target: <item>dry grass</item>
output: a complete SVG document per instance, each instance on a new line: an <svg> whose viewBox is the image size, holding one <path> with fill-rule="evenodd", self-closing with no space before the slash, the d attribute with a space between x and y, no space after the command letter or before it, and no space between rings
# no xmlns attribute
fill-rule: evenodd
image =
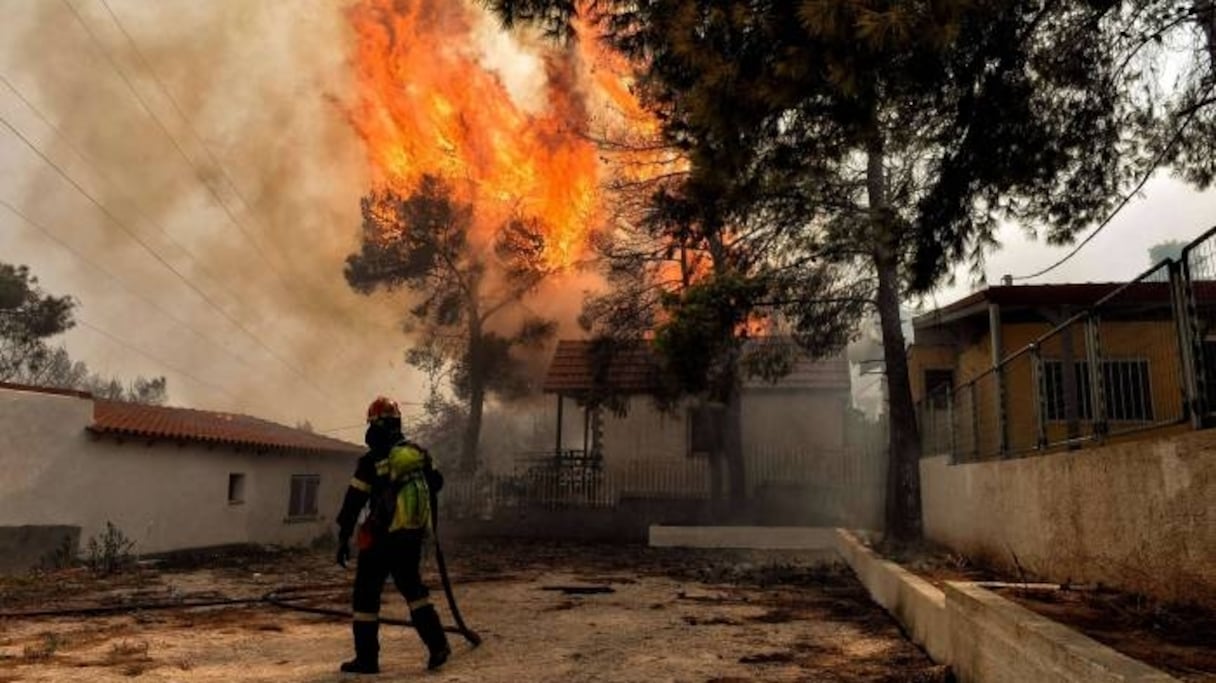
<svg viewBox="0 0 1216 683"><path fill-rule="evenodd" d="M38 642L27 644L23 647L22 659L28 662L42 661L50 659L64 644L64 640L59 634L53 633L45 633Z"/></svg>
<svg viewBox="0 0 1216 683"><path fill-rule="evenodd" d="M128 640L124 639L112 644L109 652L108 659L115 663L120 662L125 662L133 660L146 660L150 659L149 652L150 646L147 641L142 641Z"/></svg>

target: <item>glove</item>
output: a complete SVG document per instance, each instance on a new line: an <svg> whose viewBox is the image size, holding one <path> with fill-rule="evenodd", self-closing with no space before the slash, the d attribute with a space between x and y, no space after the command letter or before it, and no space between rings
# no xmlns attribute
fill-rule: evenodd
<svg viewBox="0 0 1216 683"><path fill-rule="evenodd" d="M340 538L339 540L336 558L336 563L345 569L348 565L346 564L350 557L349 538Z"/></svg>

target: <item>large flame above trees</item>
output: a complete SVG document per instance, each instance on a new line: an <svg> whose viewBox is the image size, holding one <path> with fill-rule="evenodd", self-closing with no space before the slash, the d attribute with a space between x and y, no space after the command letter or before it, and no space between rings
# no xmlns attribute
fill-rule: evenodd
<svg viewBox="0 0 1216 683"><path fill-rule="evenodd" d="M350 112L353 123L366 145L374 187L408 195L424 173L447 179L474 208L477 216L476 238L485 245L505 219L514 214L539 221L546 237L545 258L552 268L568 267L585 255L591 232L602 219L600 154L585 134L596 115L614 109L631 114L640 111L611 64L595 64L594 41L584 41L576 51L537 46L534 52L543 72L544 86L528 101L517 101L479 45L488 21L482 10L463 0L361 0L348 11L357 39L355 61L357 97Z"/></svg>

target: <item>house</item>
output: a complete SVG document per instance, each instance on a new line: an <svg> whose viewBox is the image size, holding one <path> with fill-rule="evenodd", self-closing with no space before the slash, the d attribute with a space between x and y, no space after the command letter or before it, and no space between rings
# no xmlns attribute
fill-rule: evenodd
<svg viewBox="0 0 1216 683"><path fill-rule="evenodd" d="M590 341L562 340L558 345L543 384L544 393L556 395L557 434L554 451L567 458L585 458L601 469L617 499L709 497L714 484L708 454L720 446L722 410L687 399L671 410L660 410L653 397L659 386L659 368L654 351L645 343L617 350L608 361L596 362L596 347ZM790 372L776 382L750 378L744 382L741 397L741 423L748 498L757 503L754 509L798 522L842 523L860 518L872 526L881 506L881 457L876 466L845 438L852 415L848 364L843 354L822 361L796 355ZM606 392L620 401L622 410L607 409L600 400Z"/></svg>
<svg viewBox="0 0 1216 683"><path fill-rule="evenodd" d="M103 531L109 521L135 543L134 552L149 553L234 544L304 545L331 531L337 508L362 448L351 444L245 415L107 401L82 392L0 384L0 558L0 569L35 565L67 537L83 544Z"/></svg>
<svg viewBox="0 0 1216 683"><path fill-rule="evenodd" d="M1187 417L1177 298L1171 282L1140 281L1131 283L1102 283L992 286L913 319L914 341L908 352L910 380L914 399L921 407L922 430L928 437L927 449L951 450L980 457L1014 454L1183 422ZM1101 373L1091 374L1090 365L1101 368Z"/></svg>

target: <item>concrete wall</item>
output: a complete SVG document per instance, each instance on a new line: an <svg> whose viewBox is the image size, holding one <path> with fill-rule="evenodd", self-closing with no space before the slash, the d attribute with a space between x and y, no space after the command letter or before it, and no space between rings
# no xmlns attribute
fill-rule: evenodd
<svg viewBox="0 0 1216 683"><path fill-rule="evenodd" d="M0 574L21 572L34 567L56 568L61 562L70 561L79 545L80 528L75 526L37 525L25 525L23 526L0 526Z"/></svg>
<svg viewBox="0 0 1216 683"><path fill-rule="evenodd" d="M81 527L81 544L102 531L109 520L136 543L135 552L146 553L236 543L304 544L332 528L333 519L354 468L353 456L253 451L164 441L126 440L93 437L85 429L92 419L92 401L86 398L0 389L0 527L31 525L68 525ZM318 515L315 519L287 520L292 474L319 474ZM245 474L243 503L229 504L228 480L231 473Z"/></svg>
<svg viewBox="0 0 1216 683"><path fill-rule="evenodd" d="M1118 652L1082 634L1030 611L977 585L964 582L947 582L944 587L946 620L949 636L949 663L957 679L963 683L1117 683L1178 683L1178 679Z"/></svg>
<svg viewBox="0 0 1216 683"><path fill-rule="evenodd" d="M874 601L890 613L903 625L905 632L912 641L923 648L935 662L950 664L953 660L950 630L947 618L945 594L931 583L891 561L885 559L864 544L855 532L839 529L836 532L836 548L838 553L853 570Z"/></svg>
<svg viewBox="0 0 1216 683"><path fill-rule="evenodd" d="M746 448L753 448L757 451L780 452L801 451L810 448L822 451L838 451L844 447L844 426L849 397L846 392L826 390L792 390L776 387L747 389L743 394L742 409L743 441Z"/></svg>
<svg viewBox="0 0 1216 683"><path fill-rule="evenodd" d="M1031 575L1056 582L1098 582L1172 601L1196 601L1216 607L1216 454L1216 430L1114 444L1099 448L1022 459L950 466L944 456L921 460L922 496L926 534L931 539L1015 573L1019 565Z"/></svg>

